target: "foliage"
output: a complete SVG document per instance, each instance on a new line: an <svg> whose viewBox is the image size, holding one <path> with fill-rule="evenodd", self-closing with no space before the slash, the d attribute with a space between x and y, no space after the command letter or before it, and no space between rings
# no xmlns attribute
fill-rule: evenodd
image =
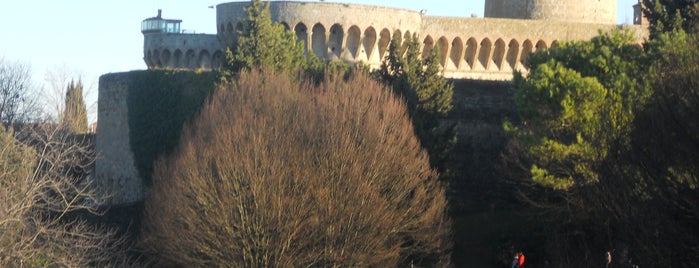
<svg viewBox="0 0 699 268"><path fill-rule="evenodd" d="M99 213L95 207L89 204L87 200L96 200L87 182L82 179L94 159L94 155L86 141L69 137L60 128L36 125L15 134L7 131L0 131L0 220L0 266L5 267L123 267L129 264L125 254L124 241L111 230L89 224L82 220L70 217L71 212L84 211L90 213ZM28 145L19 143L16 138L20 139Z"/></svg>
<svg viewBox="0 0 699 268"><path fill-rule="evenodd" d="M263 68L268 68L277 72L284 70L294 70L303 65L303 50L302 43L298 42L294 33L286 30L283 25L272 21L269 9L269 3L264 3L260 0L252 0L250 5L244 8L248 18L244 23L242 31L238 32L238 38L236 47L232 50L229 48L226 53L228 66L225 77L229 77L234 73L244 69L250 69L254 67Z"/></svg>
<svg viewBox="0 0 699 268"><path fill-rule="evenodd" d="M129 135L130 144L134 154L135 165L141 178L149 185L153 169L153 163L159 155L171 152L178 142L183 124L197 113L202 106L205 100L213 91L216 83L219 78L217 73L207 72L201 73L185 71L172 71L151 70L131 73L128 89L128 109Z"/></svg>
<svg viewBox="0 0 699 268"><path fill-rule="evenodd" d="M372 80L360 74L350 76L347 81L341 76L327 76L321 84L298 82L288 76L253 70L241 73L236 82L220 86L197 118L185 128L179 146L170 156L161 158L157 163L151 194L145 202L144 247L163 261L162 265L258 267L314 267L365 266L390 267L416 265L446 265L449 233L444 190L415 137L403 103Z"/></svg>
<svg viewBox="0 0 699 268"><path fill-rule="evenodd" d="M517 128L507 123L507 130L513 137L513 143L521 143L531 161L530 172L532 179L541 185L559 190L567 190L599 181L600 166L611 150L627 146L633 120L637 107L643 104L648 95L648 90L637 79L641 71L638 65L642 52L633 42L633 38L629 32L617 31L594 38L588 42L575 42L563 44L558 48L532 55L529 61L531 69L528 77L523 77L520 72L515 74L515 83L519 89L515 96L521 122Z"/></svg>
<svg viewBox="0 0 699 268"><path fill-rule="evenodd" d="M699 30L695 27L699 26L699 2L696 0L643 0L645 7L644 13L649 20L650 24L651 36L654 37L661 33L683 29L681 30L690 31Z"/></svg>
<svg viewBox="0 0 699 268"><path fill-rule="evenodd" d="M61 118L62 123L71 133L78 134L83 134L89 132L87 117L87 112L85 103L83 97L83 86L80 79L76 85L72 80L66 90L65 104L63 114Z"/></svg>
<svg viewBox="0 0 699 268"><path fill-rule="evenodd" d="M442 162L456 141L454 126L445 128L440 126L440 119L444 118L452 108L453 87L441 74L439 62L439 50L431 49L427 57L423 59L418 38L414 35L405 39L404 44L400 43L401 38L399 32L395 32L388 49L388 54L377 73L378 78L392 88L395 93L402 97L406 101L409 113L415 128L415 132L423 146L430 152L431 163L436 164Z"/></svg>

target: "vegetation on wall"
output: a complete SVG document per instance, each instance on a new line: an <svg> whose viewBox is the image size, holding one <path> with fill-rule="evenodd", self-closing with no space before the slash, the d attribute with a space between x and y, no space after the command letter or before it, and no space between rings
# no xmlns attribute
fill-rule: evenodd
<svg viewBox="0 0 699 268"><path fill-rule="evenodd" d="M128 113L130 145L134 154L135 165L141 178L148 186L153 169L153 163L158 156L171 152L179 140L183 124L194 116L202 106L204 102L213 91L219 79L219 74L212 72L170 71L159 70L151 70L147 71L135 71L130 73L130 82L128 86Z"/></svg>
<svg viewBox="0 0 699 268"><path fill-rule="evenodd" d="M428 157L415 136L403 102L366 75L352 75L347 81L341 76L327 76L319 86L312 82L295 82L288 76L253 70L249 73L243 71L236 82L222 85L196 119L186 127L177 149L157 162L152 191L146 202L143 234L146 248L165 265L259 267L347 267L358 266L395 267L447 265L449 260L449 223L446 217L446 201L444 189L430 165Z"/></svg>

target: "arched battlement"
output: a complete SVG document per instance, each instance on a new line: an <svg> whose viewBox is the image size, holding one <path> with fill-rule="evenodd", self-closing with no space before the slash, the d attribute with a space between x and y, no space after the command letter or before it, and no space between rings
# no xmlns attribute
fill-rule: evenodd
<svg viewBox="0 0 699 268"><path fill-rule="evenodd" d="M404 40L413 35L419 38L422 56L427 56L429 51L435 48L440 52L438 61L445 77L493 80L511 80L513 71L527 72L526 61L531 53L556 46L560 42L571 40L587 40L597 35L599 30L608 31L617 28L610 16L615 13L616 0L585 0L581 1L561 0L486 0L486 18L469 18L425 16L416 11L368 5L314 2L277 1L269 2L269 8L272 19L294 33L303 46L306 55L312 54L322 59L366 64L371 68L378 68L385 57L392 37L398 36L402 54L407 48ZM225 60L223 52L228 47L234 47L247 16L243 10L250 2L232 2L217 5L217 35L200 35L169 33L144 33L144 60L150 68L219 68ZM647 30L641 26L629 26L640 41L648 35Z"/></svg>

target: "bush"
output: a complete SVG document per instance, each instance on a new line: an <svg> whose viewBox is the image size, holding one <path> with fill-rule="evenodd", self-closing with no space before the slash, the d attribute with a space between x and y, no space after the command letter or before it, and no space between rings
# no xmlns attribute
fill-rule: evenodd
<svg viewBox="0 0 699 268"><path fill-rule="evenodd" d="M363 266L391 267L411 264L445 265L448 260L450 226L445 214L446 204L444 188L437 180L437 173L430 168L428 156L415 137L404 103L364 75L353 75L346 81L340 76L326 77L324 83L295 83L285 75L271 77L270 72L243 72L235 83L222 85L192 124L185 126L179 145L170 156L159 159L155 166L152 191L145 204L142 246L165 265L254 267Z"/></svg>
<svg viewBox="0 0 699 268"><path fill-rule="evenodd" d="M47 125L41 126L35 125L30 129L15 134L0 129L0 267L126 267L130 264L125 253L125 241L112 230L90 224L76 216L75 212L88 213L98 213L95 207L91 206L88 201L95 200L88 183L81 181L95 157L88 142L71 137L60 131L61 127Z"/></svg>

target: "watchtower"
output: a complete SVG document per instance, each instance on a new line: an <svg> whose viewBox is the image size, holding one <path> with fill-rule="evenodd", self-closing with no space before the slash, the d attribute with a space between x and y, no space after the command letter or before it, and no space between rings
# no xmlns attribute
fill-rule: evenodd
<svg viewBox="0 0 699 268"><path fill-rule="evenodd" d="M485 17L500 18L523 19L542 20L600 24L616 24L616 16L617 4L616 0L485 0Z"/></svg>

